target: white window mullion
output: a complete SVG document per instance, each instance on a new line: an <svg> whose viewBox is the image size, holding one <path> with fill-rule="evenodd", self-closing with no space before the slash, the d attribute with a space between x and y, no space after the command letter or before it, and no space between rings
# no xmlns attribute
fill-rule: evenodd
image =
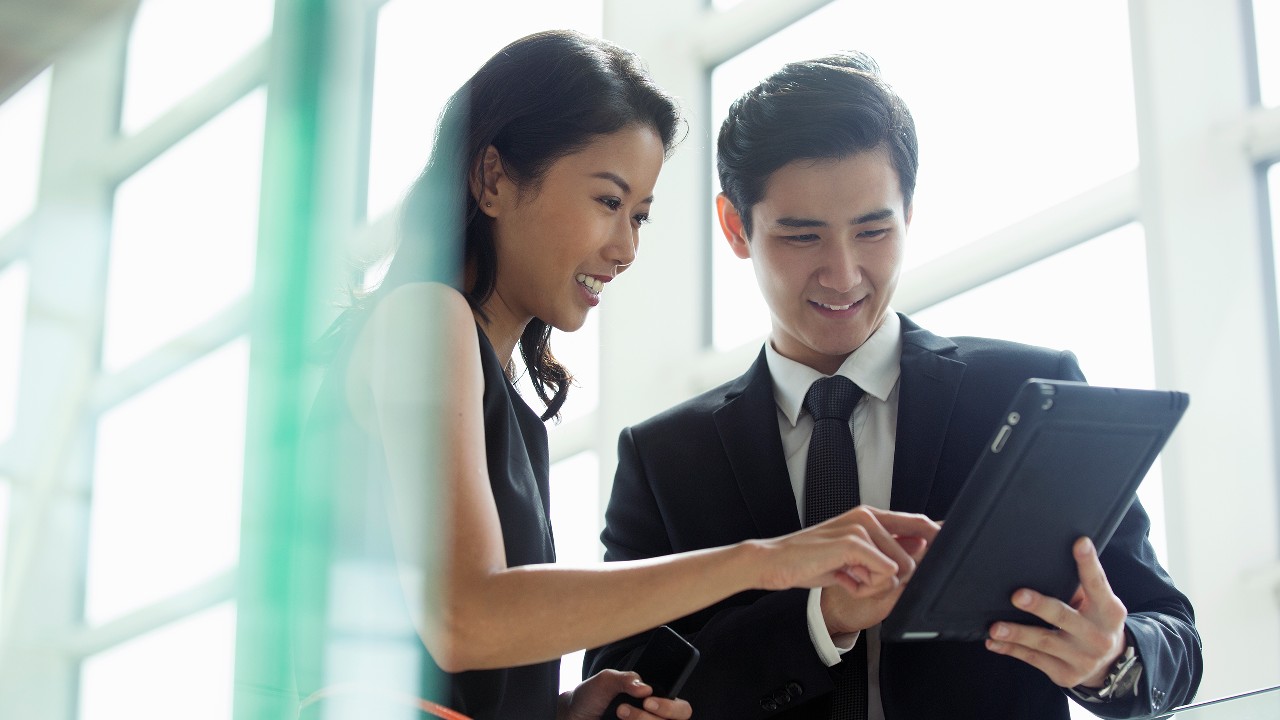
<svg viewBox="0 0 1280 720"><path fill-rule="evenodd" d="M1163 455L1171 574L1194 602L1204 645L1205 676L1199 695L1206 698L1272 684L1280 674L1280 615L1273 575L1280 543L1277 537L1276 437L1271 368L1276 363L1268 339L1274 331L1262 259L1261 214L1255 162L1232 129L1251 113L1250 59L1240 48L1250 46L1242 4L1233 0L1171 3L1160 0L1131 0L1130 9L1140 143L1141 219L1146 229L1157 384L1191 393L1191 407ZM1249 530L1244 543L1221 523Z"/></svg>
<svg viewBox="0 0 1280 720"><path fill-rule="evenodd" d="M96 375L101 329L106 256L110 227L111 186L93 169L100 167L117 125L127 18L117 16L100 24L79 46L57 60L51 79L48 119L37 208L26 228L30 286L15 434L9 446L9 462L14 474L3 618L0 627L0 717L71 718L76 700L78 661L47 641L52 637L66 637L78 624L85 566L92 436L83 401Z"/></svg>

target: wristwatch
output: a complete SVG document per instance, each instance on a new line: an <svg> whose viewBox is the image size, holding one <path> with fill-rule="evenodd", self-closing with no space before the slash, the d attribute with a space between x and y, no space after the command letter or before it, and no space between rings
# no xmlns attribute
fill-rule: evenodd
<svg viewBox="0 0 1280 720"><path fill-rule="evenodd" d="M1143 666L1131 639L1125 650L1108 671L1104 685L1098 689L1078 685L1070 689L1083 702L1096 703L1106 703L1117 699L1136 694L1136 687L1143 670Z"/></svg>

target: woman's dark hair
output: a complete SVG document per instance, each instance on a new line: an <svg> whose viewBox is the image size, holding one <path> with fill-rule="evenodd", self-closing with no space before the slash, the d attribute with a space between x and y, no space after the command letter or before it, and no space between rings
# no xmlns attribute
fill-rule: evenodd
<svg viewBox="0 0 1280 720"><path fill-rule="evenodd" d="M882 79L877 62L865 53L849 52L786 65L735 101L718 133L717 165L722 191L737 210L747 234L751 232L751 208L763 198L766 183L773 172L795 160L837 159L861 152L885 148L897 173L905 206L911 205L918 166L918 147L913 117L904 102Z"/></svg>
<svg viewBox="0 0 1280 720"><path fill-rule="evenodd" d="M400 285L415 281L437 281L459 287L477 313L494 291L498 266L490 217L480 211L471 189L480 174L482 157L490 145L498 149L504 172L519 185L521 193L535 191L554 162L582 149L598 137L637 124L654 129L668 154L674 146L681 116L675 101L655 84L637 55L608 42L572 31L545 31L516 40L492 57L450 99L441 114L431 158L421 176L409 190L402 207L399 244L384 280L371 297L358 300L346 315ZM550 325L535 317L526 326L518 344L534 389L546 406L543 421L558 415L573 377L550 351ZM464 268L472 286L461 287Z"/></svg>

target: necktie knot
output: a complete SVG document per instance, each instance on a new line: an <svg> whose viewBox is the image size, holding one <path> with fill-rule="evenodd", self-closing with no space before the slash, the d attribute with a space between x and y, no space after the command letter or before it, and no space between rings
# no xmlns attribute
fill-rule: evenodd
<svg viewBox="0 0 1280 720"><path fill-rule="evenodd" d="M808 389L804 402L804 407L816 421L830 419L841 420L847 422L851 416L856 405L864 393L860 387L844 376L837 375L816 380Z"/></svg>

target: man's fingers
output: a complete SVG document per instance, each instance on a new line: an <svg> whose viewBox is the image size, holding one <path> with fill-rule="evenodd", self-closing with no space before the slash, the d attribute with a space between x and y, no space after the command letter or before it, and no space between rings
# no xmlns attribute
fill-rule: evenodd
<svg viewBox="0 0 1280 720"><path fill-rule="evenodd" d="M1071 669L1069 665L1056 656L1032 647L1007 641L988 638L985 642L987 649L998 654L1014 657L1038 669L1060 686L1067 687L1075 684L1064 685L1065 677L1070 674Z"/></svg>
<svg viewBox="0 0 1280 720"><path fill-rule="evenodd" d="M1092 541L1087 537L1082 537L1073 545L1073 551L1081 584L1087 599L1091 598L1095 600L1111 594L1111 589Z"/></svg>
<svg viewBox="0 0 1280 720"><path fill-rule="evenodd" d="M1015 606L1037 617L1052 626L1074 634L1081 632L1081 625L1085 622L1081 616L1071 608L1057 599L1024 588L1015 592L1011 599Z"/></svg>

